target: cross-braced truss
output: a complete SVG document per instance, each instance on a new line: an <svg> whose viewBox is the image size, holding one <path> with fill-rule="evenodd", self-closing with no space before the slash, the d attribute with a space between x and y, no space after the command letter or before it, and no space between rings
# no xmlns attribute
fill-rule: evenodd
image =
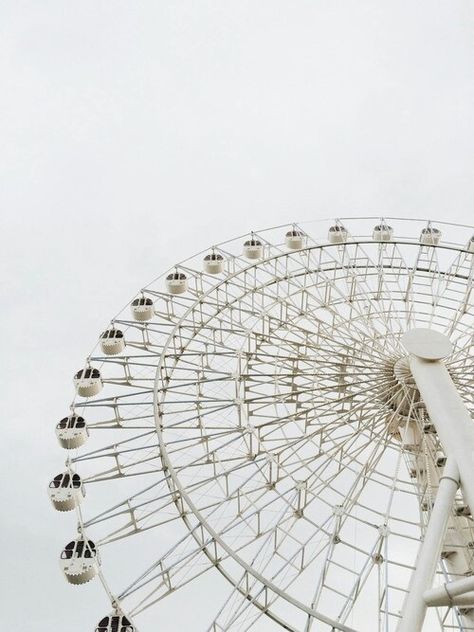
<svg viewBox="0 0 474 632"><path fill-rule="evenodd" d="M467 227L443 226L443 237L437 245L420 243L419 234L427 222L387 219L395 230L388 240L376 241L372 238L373 218L338 220L345 232L338 244L325 239L330 222L285 226L254 233L249 238L262 246L261 258L250 260L241 253L245 237L227 242L211 250L222 257L223 271L215 275L202 271L202 253L176 266L172 272L186 276L187 292L172 294L161 276L138 294L153 301L153 318L141 321L133 319L127 306L108 327L122 331L126 345L118 355L107 355L99 348L88 359L88 366L99 368L104 389L89 399L76 398L70 409L86 421L90 439L80 449L68 451L67 470L78 473L89 495L77 509L80 538L92 540L102 553L109 547L120 550L120 573L109 573L105 561L98 572L116 611L139 623L139 614L206 573L219 571L231 584L232 594L209 622L208 632L258 630L262 615L270 618L276 627L301 632L348 630L387 632L395 629L443 467L443 451L405 364L400 338L411 327L430 327L449 335L456 349L447 367L469 409L473 412L473 250L468 247L472 232ZM459 497L459 511L453 511L448 530L453 536L439 565L438 580L474 571L472 517ZM474 617L458 608L433 609L426 624L430 630L474 630ZM147 554L128 556L124 540L146 538ZM291 251L285 245L285 231L303 235L302 247ZM462 559L453 570L448 563L453 550ZM169 537L177 523L185 526L173 543Z"/></svg>

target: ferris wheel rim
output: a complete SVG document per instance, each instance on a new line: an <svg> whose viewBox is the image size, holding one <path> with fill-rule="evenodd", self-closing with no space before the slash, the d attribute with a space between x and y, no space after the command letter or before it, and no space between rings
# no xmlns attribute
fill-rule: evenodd
<svg viewBox="0 0 474 632"><path fill-rule="evenodd" d="M372 220L376 221L385 220L393 220L405 222L412 224L419 222L428 224L435 221L427 217L414 217L394 216L383 214L381 215L370 215L366 216L360 215L333 217L335 216L327 216L322 218L289 222L269 227L261 228L250 232L257 234L294 226L311 225L324 225L325 222L338 221L351 221ZM131 297L110 321L112 323L116 320L118 316L126 310L136 294L147 290L151 285L164 278L174 269L183 265L197 256L208 253L209 248L218 248L225 245L240 239L244 239L249 235L249 231L219 242L213 246L209 246L181 260L170 267L167 270L155 277ZM474 225L436 220L436 223L441 225L474 230ZM329 246L328 242L322 242L316 246ZM439 243L438 248L450 248ZM254 264L249 264L249 268L258 265L258 261ZM91 356L98 343L97 342L88 357ZM368 239L366 243L371 243Z"/></svg>
<svg viewBox="0 0 474 632"><path fill-rule="evenodd" d="M196 295L188 308L183 314L170 333L166 343L163 347L156 368L153 395L154 421L160 444L160 456L165 460L166 465L179 492L200 522L210 534L229 554L242 568L267 585L279 596L289 601L299 609L315 619L332 626L336 629L343 630L347 632L355 632L355 630L313 609L295 599L257 572L234 551L207 522L194 504L175 472L172 461L169 457L157 413L157 390L158 372L163 358L170 344L172 333L178 329L181 323L192 311L195 304L204 299L221 286L249 270L258 269L262 262L261 260L249 263L246 267L238 270L215 283L204 293L200 296ZM329 248L338 248L336 244L321 243L298 249L299 253ZM466 248L444 244L440 244L435 247L441 250L467 252ZM269 231L288 226L300 226L327 221L329 220L318 220L318 222L302 222L282 225L265 229ZM288 252L282 251L264 259L265 263L288 256ZM372 244L372 240L357 237L350 240L350 244ZM210 249L205 249L171 268L176 269L200 254L207 253ZM413 241L405 241L401 239L393 238L391 244L418 245ZM146 292L156 281L168 275L168 270L143 288L141 292ZM82 535L86 537L84 524L80 506L78 510ZM363 219L380 219L370 216L365 217L339 218L345 221ZM429 221L404 218L395 218L384 216L386 220L401 219L412 223L418 221ZM450 222L436 222L440 224L468 228L472 227ZM112 603L119 603L120 598L114 598L107 585L103 585L113 599ZM237 240L238 237L220 243L216 248ZM110 322L115 322L123 311L122 309ZM75 398L70 409L75 410ZM88 357L89 362L92 358L93 351ZM256 235L266 231L255 231Z"/></svg>

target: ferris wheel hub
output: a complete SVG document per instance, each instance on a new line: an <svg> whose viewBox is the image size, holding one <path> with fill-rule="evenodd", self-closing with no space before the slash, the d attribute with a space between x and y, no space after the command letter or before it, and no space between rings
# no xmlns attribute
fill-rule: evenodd
<svg viewBox="0 0 474 632"><path fill-rule="evenodd" d="M406 418L410 417L414 404L415 406L420 402L421 397L417 386L411 372L408 356L401 356L393 365L394 388L386 395L386 399L393 410L397 412L399 416Z"/></svg>
<svg viewBox="0 0 474 632"><path fill-rule="evenodd" d="M394 363L393 368L394 377L395 377L400 387L404 386L411 390L417 390L416 383L412 375L409 363L409 356L402 356Z"/></svg>
<svg viewBox="0 0 474 632"><path fill-rule="evenodd" d="M402 344L408 353L412 354L424 360L428 360L432 361L444 359L451 354L453 349L452 344L448 337L434 330L427 328L416 328L408 331L402 336L401 340Z"/></svg>

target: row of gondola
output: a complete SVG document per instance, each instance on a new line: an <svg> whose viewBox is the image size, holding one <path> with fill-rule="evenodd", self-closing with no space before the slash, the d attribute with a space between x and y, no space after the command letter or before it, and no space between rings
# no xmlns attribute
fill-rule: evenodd
<svg viewBox="0 0 474 632"><path fill-rule="evenodd" d="M76 585L87 583L99 574L101 562L99 552L95 543L81 535L67 543L60 555L60 565L65 577L69 583ZM83 483L79 475L69 470L54 477L49 486L48 492L53 505L58 511L69 511L75 509L85 496L85 491ZM95 628L95 632L137 632L135 628L127 616L117 611L107 616L102 618ZM80 431L86 426L82 417L72 416L63 420L57 425L60 430L73 429L77 427Z"/></svg>
<svg viewBox="0 0 474 632"><path fill-rule="evenodd" d="M98 574L100 569L100 559L98 551L93 541L80 536L65 546L60 556L61 566L67 581L73 584L80 584L88 582ZM68 469L54 477L48 488L50 500L57 511L70 511L78 507L86 494L83 482L78 474ZM56 427L56 435L61 446L68 450L75 449L84 444L89 435L87 425L83 417L73 413L59 422ZM89 365L75 374L74 382L78 396L91 397L98 394L103 386L100 370ZM107 355L115 355L123 351L126 343L123 332L113 326L102 333L100 341L102 352ZM117 612L103 618L96 627L96 632L135 632L135 628L126 616ZM154 317L154 304L152 298L141 296L131 302L132 317L137 321L148 321ZM186 274L176 270L166 277L167 292L174 295L183 294L188 288L188 280ZM203 267L205 273L214 275L224 272L225 260L223 255L214 251L204 256ZM253 235L243 243L243 255L250 260L258 260L264 257L264 244ZM294 229L287 232L285 236L286 247L291 250L299 250L305 246L306 236L304 232ZM348 230L340 222L330 227L327 238L330 244L344 244L348 239ZM422 246L437 246L441 238L441 230L428 226L421 231L419 241ZM393 228L383 222L374 227L372 237L375 242L390 242L393 237ZM474 253L474 235L467 245L467 250Z"/></svg>
<svg viewBox="0 0 474 632"><path fill-rule="evenodd" d="M59 441L62 446L68 449L76 448L84 443L88 435L84 420L73 415L66 420L62 420L56 429ZM77 393L82 397L91 397L96 395L101 391L103 384L99 369L88 366L76 373L74 380ZM102 352L106 355L115 355L120 353L124 350L126 343L123 332L113 326L102 333L100 340ZM132 317L137 321L149 321L155 316L155 308L153 300L149 297L142 295L132 301L131 306ZM167 290L172 294L180 294L186 291L188 282L186 275L182 272L176 271L166 276ZM441 231L429 225L420 232L420 244L428 246L437 246L441 238ZM263 244L253 236L244 243L244 255L250 259L260 259L263 255ZM348 238L348 230L339 222L329 228L328 241L333 244L341 244L346 242ZM224 258L220 253L212 252L204 258L206 270L210 273L215 274L223 270ZM294 229L287 232L285 238L287 247L294 250L304 247L306 236L302 231ZM384 242L390 241L393 236L393 228L383 222L373 227L373 241ZM467 244L467 250L474 253L474 235Z"/></svg>
<svg viewBox="0 0 474 632"><path fill-rule="evenodd" d="M73 416L61 421L56 430L60 444L64 447L69 449L79 447L87 438L87 429L82 418ZM77 394L83 397L91 397L97 395L103 387L103 382L99 369L87 366L75 373L74 380ZM102 352L106 355L115 355L120 353L124 350L126 343L123 332L113 326L102 333L100 340ZM140 296L132 301L131 310L133 318L137 321L147 321L153 319L155 312L154 300L146 296ZM187 288L187 276L182 272L177 271L168 275L166 279L168 289L171 294L182 294ZM424 245L437 246L441 237L441 231L434 227L428 226L421 231L420 238L420 243ZM341 223L330 226L328 239L331 244L340 244L346 242L349 233ZM263 244L257 239L253 237L244 243L244 250L247 257L258 259L263 255ZM393 229L385 223L380 223L373 228L373 240L382 242L389 241L393 238ZM294 229L286 233L286 243L289 248L295 249L303 247L305 240L305 235L302 231ZM221 270L225 260L221 254L213 252L204 258L209 272L216 273ZM467 250L474 253L474 235L467 245Z"/></svg>
<svg viewBox="0 0 474 632"><path fill-rule="evenodd" d="M96 394L100 391L101 385L98 374L94 374L95 369L86 369L76 374L75 381L78 394L85 397L89 397ZM115 355L120 353L124 350L126 342L122 331L113 327L102 333L100 340L102 352L106 355ZM154 303L151 298L143 295L133 300L130 306L133 319L139 322L145 322L151 320L154 316ZM183 272L176 270L166 276L166 288L169 293L175 295L183 294L188 288L188 276ZM221 254L214 251L204 257L204 270L210 274L218 274L224 270L225 259ZM249 259L257 260L262 258L264 246L257 238L253 237L244 243L244 255ZM441 238L441 230L428 226L421 231L420 238L420 244L428 246L437 246ZM347 241L348 233L345 227L341 224L335 224L329 228L328 240L332 244L342 244ZM302 248L305 243L305 234L298 230L292 230L286 233L286 243L289 248L294 250ZM393 236L393 228L384 223L375 226L373 230L373 240L379 242L389 242ZM467 245L467 249L474 254L474 235Z"/></svg>
<svg viewBox="0 0 474 632"><path fill-rule="evenodd" d="M143 296L134 300L131 305L132 317L137 321L146 321L152 319L154 315L154 305L151 298ZM176 270L167 275L165 280L167 293L174 295L184 294L188 289L188 277L184 272ZM203 268L206 273L214 275L224 272L225 260L223 255L214 251L205 256L203 260ZM252 234L251 238L245 241L243 245L243 256L250 260L261 260L264 255L264 244ZM285 245L291 250L298 250L304 247L306 242L306 234L300 230L292 229L285 234ZM438 245L441 238L441 231L434 227L428 226L421 231L419 240L421 245L434 246ZM344 244L348 239L348 230L340 223L330 227L328 233L328 240L330 244ZM377 242L389 242L393 237L393 228L385 223L380 223L373 228L372 239ZM104 353L109 354L120 353L122 341L118 343L106 342L103 338L102 345ZM474 253L474 236L467 245L469 251ZM113 331L108 333L113 336Z"/></svg>
<svg viewBox="0 0 474 632"><path fill-rule="evenodd" d="M184 272L176 270L167 275L165 280L167 292L173 295L180 295L188 290L188 279ZM136 299L132 304L132 315L137 321L147 320L153 316L153 306L150 298L141 297ZM224 272L225 260L223 255L214 251L204 256L203 265L204 272L214 275ZM252 234L251 238L245 241L243 245L243 256L250 260L261 260L264 256L264 244ZM294 229L287 232L285 236L285 244L289 250L298 250L304 248L306 241L306 234L299 230ZM421 231L419 238L420 244L427 246L438 246L442 233L438 228L428 226ZM330 244L344 244L348 239L349 234L345 226L339 223L330 227L328 233L328 240ZM373 228L372 239L377 242L390 242L393 237L393 228L385 223L380 223ZM466 246L470 252L474 252L474 236Z"/></svg>

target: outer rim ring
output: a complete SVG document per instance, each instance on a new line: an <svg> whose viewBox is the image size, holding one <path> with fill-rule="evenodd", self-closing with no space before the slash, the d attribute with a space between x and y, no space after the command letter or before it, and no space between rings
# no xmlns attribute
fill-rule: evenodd
<svg viewBox="0 0 474 632"><path fill-rule="evenodd" d="M214 539L219 539L218 535L207 525L187 494L180 485L172 464L166 451L165 444L156 411L157 407L156 397L157 391L157 378L155 377L154 399L155 415L155 424L161 447L161 453L172 476L174 482L179 490L179 492L186 501L188 505L198 519ZM329 618L322 614L312 610L283 592L276 586L273 586L275 592L303 611L320 621L332 626L336 629L348 632L355 632L353 629ZM246 568L254 577L263 583L269 585L269 582L262 577L237 556L233 552L225 543L221 541L221 545L239 564L242 568ZM458 244L454 245L448 245L444 242L435 247L451 251L468 252L465 248ZM249 265L245 270L254 268L258 268L261 263L270 261L286 255L287 253L283 252L279 254L260 260L255 263ZM241 273L245 269L243 268L232 275L228 276L220 282L212 286L204 296L214 291L219 286L227 281L234 276ZM169 345L169 341L173 332L175 332L179 325L178 323L170 334L161 354L160 359L157 365L157 374L161 364L162 358ZM370 216L366 217L348 217L340 218L346 221L350 221L367 220L372 219L376 220L381 219L376 216ZM337 245L324 243L301 249L300 252L307 250L312 250L320 248L337 247ZM348 243L355 244L374 243L368 238L353 238ZM437 224L463 228L472 228L468 225L437 221ZM389 242L395 244L405 244L413 245L415 240L409 241L394 238ZM417 221L427 221L403 218L389 217L385 217L386 220L402 220L411 224ZM282 225L265 229L261 231L254 231L258 233L270 231L280 228L285 228L293 224L282 224ZM195 254L176 265L182 265L200 254L208 252L209 248ZM326 220L317 220L298 223L298 225L321 224ZM159 279L164 277L168 274L169 270L154 279L153 281L144 287L145 290ZM197 298L181 318L183 318L189 313L201 298ZM236 241L240 237L236 237L220 243L217 247ZM121 314L123 310L121 310L114 320ZM246 232L241 238L248 236ZM80 515L80 524L82 525L82 518ZM128 309L128 302L124 309Z"/></svg>

